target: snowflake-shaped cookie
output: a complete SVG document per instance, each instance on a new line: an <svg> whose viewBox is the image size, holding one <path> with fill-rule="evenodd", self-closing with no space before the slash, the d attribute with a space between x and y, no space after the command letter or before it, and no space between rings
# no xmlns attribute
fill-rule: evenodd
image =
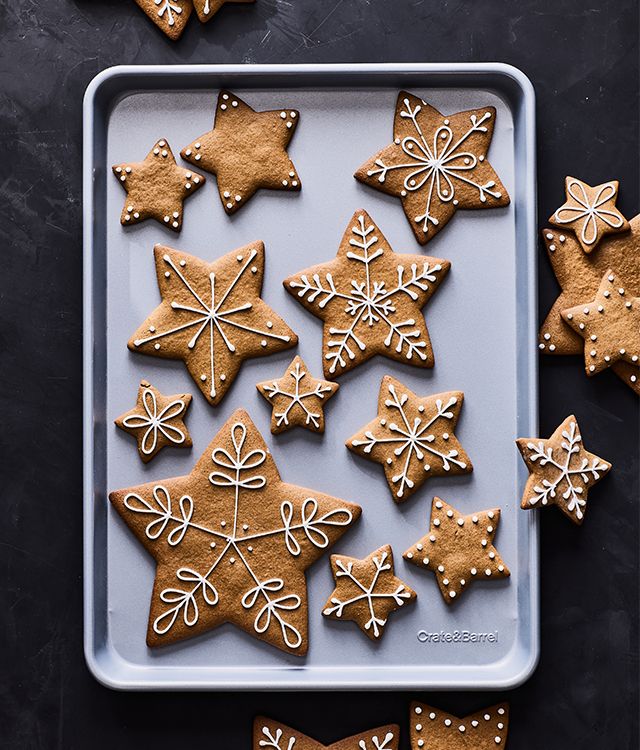
<svg viewBox="0 0 640 750"><path fill-rule="evenodd" d="M254 720L253 731L253 750L397 750L399 741L399 728L396 724L376 728L344 739L327 746L323 745L309 737L285 725L265 717L258 717Z"/></svg>
<svg viewBox="0 0 640 750"><path fill-rule="evenodd" d="M425 244L445 226L459 207L473 209L506 206L510 201L507 191L486 158L492 138L496 114L495 107L486 107L445 116L422 99L403 91L398 96L395 113L392 144L381 151L357 170L354 176L360 181L376 189L399 198L411 227L420 243Z"/></svg>
<svg viewBox="0 0 640 750"><path fill-rule="evenodd" d="M507 743L509 716L509 705L505 703L492 706L461 718L422 703L412 703L410 709L410 736L411 750L493 750L505 748Z"/></svg>
<svg viewBox="0 0 640 750"><path fill-rule="evenodd" d="M586 510L588 490L607 474L611 468L611 464L594 454L587 452L584 448L580 431L575 416L571 415L557 428L549 439L531 438L522 438L515 441L530 473L523 494L521 508L526 509L550 505L555 505L576 524L582 524Z"/></svg>
<svg viewBox="0 0 640 750"><path fill-rule="evenodd" d="M108 497L125 522L158 563L152 599L147 637L148 646L166 645L215 628L225 622L233 623L255 637L295 655L307 653L307 608L305 570L339 539L360 513L360 507L317 492L283 483L267 447L245 411L237 410L214 438L189 475L112 492Z"/></svg>
<svg viewBox="0 0 640 750"><path fill-rule="evenodd" d="M378 354L421 367L433 367L434 359L430 339L421 310L438 287L450 268L449 261L425 256L396 254L369 215L361 210L355 213L344 235L335 260L312 267L286 279L284 283L288 291L313 314L324 321L323 337L324 377L337 377Z"/></svg>
<svg viewBox="0 0 640 750"><path fill-rule="evenodd" d="M446 392L424 397L419 397L397 380L386 375L381 383L378 401L378 416L347 441L346 446L351 450L382 465L389 488L396 503L405 500L431 476L450 476L469 473L473 469L470 459L456 438L454 432L463 402L464 394L458 391Z"/></svg>

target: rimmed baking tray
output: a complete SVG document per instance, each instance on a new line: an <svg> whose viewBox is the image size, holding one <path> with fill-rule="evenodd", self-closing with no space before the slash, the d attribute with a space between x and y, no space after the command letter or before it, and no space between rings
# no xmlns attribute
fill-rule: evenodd
<svg viewBox="0 0 640 750"><path fill-rule="evenodd" d="M537 434L534 94L528 79L515 68L499 64L388 64L383 65L193 66L115 67L103 72L90 83L84 102L84 534L85 655L91 672L105 685L125 689L461 689L514 687L531 675L539 655L537 515L519 511L519 499L526 476L512 441L516 436ZM325 620L320 611L333 585L326 557L308 571L310 647L306 658L288 656L228 626L175 646L151 651L144 643L154 564L107 503L108 490L187 473L224 421L238 406L246 407L270 446L284 479L360 503L365 511L360 522L332 550L362 557L386 542L394 547L397 574L419 593L416 605L393 616L382 643L371 644L353 624ZM223 403L214 410L204 402L182 364L129 353L126 339L158 302L152 251L158 241L210 260L258 238L266 243L264 297L300 335L299 352L315 374L321 373L321 325L282 290L283 277L333 256L353 211L367 209L397 252L420 252L452 260L452 271L425 311L435 350L436 366L431 372L377 358L340 379L341 390L328 407L326 434L321 438L301 430L274 437L269 432L270 410L254 388L257 381L281 375L293 352L247 362ZM175 152L212 126L216 94L221 87L230 88L257 109L296 108L302 118L289 150L304 183L300 195L262 191L232 220L225 216L212 179L186 203L184 228L178 237L151 221L123 231L118 220L125 194L111 174L111 163L140 160L159 137L168 139ZM496 129L488 156L511 194L512 204L503 210L459 212L447 228L420 251L398 202L357 183L351 174L366 159L390 141L396 93L404 87L447 113L491 104L497 108ZM401 507L393 504L380 468L346 451L343 441L374 416L380 380L388 372L420 394L459 389L466 395L457 433L476 467L469 476L432 479ZM433 576L405 563L400 554L426 532L431 499L436 493L466 513L498 505L504 510L496 544L513 574L508 582L476 583L454 608L443 604ZM195 396L188 422L195 446L191 452L165 450L146 467L137 459L134 442L114 427L112 419L130 407L142 376L167 393L190 391Z"/></svg>

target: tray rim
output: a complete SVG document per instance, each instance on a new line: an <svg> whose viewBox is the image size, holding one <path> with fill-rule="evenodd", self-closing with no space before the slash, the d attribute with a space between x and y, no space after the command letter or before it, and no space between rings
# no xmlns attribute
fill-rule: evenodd
<svg viewBox="0 0 640 750"><path fill-rule="evenodd" d="M522 100L522 124L525 161L527 165L525 210L520 220L525 227L528 301L528 333L532 342L537 341L537 265L536 261L537 207L535 145L535 91L529 78L515 66L497 62L478 63L342 63L320 64L247 64L121 65L109 67L95 76L86 89L83 101L83 578L84 654L88 669L98 682L107 687L119 690L327 690L331 689L354 690L421 689L438 690L497 690L512 689L526 682L536 669L540 655L539 528L537 513L528 514L531 628L527 660L507 677L491 679L490 672L496 665L471 667L465 680L453 678L440 682L425 682L412 670L400 679L335 679L318 682L300 680L301 669L288 667L218 668L221 678L177 680L165 675L148 681L149 667L128 665L129 677L115 677L99 657L94 624L93 609L95 590L93 498L94 494L94 424L93 307L94 195L94 128L97 103L104 89L121 79L147 78L150 84L164 77L189 77L197 79L194 88L206 87L207 78L225 76L269 80L270 76L298 75L313 83L313 77L368 77L415 74L434 77L433 86L442 86L447 79L452 87L458 78L477 75L479 79L494 76L503 79L516 88ZM531 397L528 404L528 421L532 429L538 428L538 357L529 352L526 370ZM333 667L314 666L313 671L335 671ZM390 667L382 667L379 673L386 674ZM363 667L354 667L351 672L363 671Z"/></svg>

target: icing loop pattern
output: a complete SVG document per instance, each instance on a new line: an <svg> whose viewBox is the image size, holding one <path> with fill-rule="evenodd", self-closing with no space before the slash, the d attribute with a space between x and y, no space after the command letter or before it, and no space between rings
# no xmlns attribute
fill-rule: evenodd
<svg viewBox="0 0 640 750"><path fill-rule="evenodd" d="M599 222L603 222L610 231L622 230L626 223L624 218L612 204L617 197L618 187L616 182L605 183L588 192L586 184L574 178L567 178L566 185L567 202L555 212L552 218L552 222L557 225L575 225L574 230L583 245L590 246L595 245L601 236Z"/></svg>
<svg viewBox="0 0 640 750"><path fill-rule="evenodd" d="M155 452L158 444L158 433L162 434L170 442L177 445L184 443L186 436L183 430L169 423L184 412L186 405L184 400L178 399L172 402L159 412L155 393L149 388L143 392L142 400L145 414L130 414L123 419L124 426L128 428L146 428L141 441L141 449L144 455L149 456Z"/></svg>
<svg viewBox="0 0 640 750"><path fill-rule="evenodd" d="M154 518L147 525L145 532L147 537L152 540L156 540L162 536L171 521L176 524L167 536L167 541L170 546L176 546L181 542L189 527L193 512L193 501L188 495L182 496L178 502L178 509L179 515L174 515L172 509L172 502L168 490L159 484L153 488L152 495L154 504L134 493L129 494L125 497L124 504L132 512L150 515Z"/></svg>

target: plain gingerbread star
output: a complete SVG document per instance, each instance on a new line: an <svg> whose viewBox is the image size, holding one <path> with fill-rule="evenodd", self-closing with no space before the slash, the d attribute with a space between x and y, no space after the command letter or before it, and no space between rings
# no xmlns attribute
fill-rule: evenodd
<svg viewBox="0 0 640 750"><path fill-rule="evenodd" d="M206 132L181 151L181 156L187 161L216 175L220 199L226 213L230 215L238 211L261 188L276 190L300 191L301 181L286 149L299 121L299 111L289 109L257 112L228 90L222 90L218 96L213 130Z"/></svg>
<svg viewBox="0 0 640 750"><path fill-rule="evenodd" d="M193 4L192 0L134 0L137 4L144 12L168 37L174 41L181 36L193 10Z"/></svg>
<svg viewBox="0 0 640 750"><path fill-rule="evenodd" d="M453 603L474 582L481 580L489 581L509 577L510 573L493 544L500 518L500 509L496 508L467 515L463 515L438 497L434 497L432 504L430 528L428 533L404 553L404 559L419 567L433 571L443 598L447 604Z"/></svg>
<svg viewBox="0 0 640 750"><path fill-rule="evenodd" d="M395 725L382 726L344 739L327 746L323 745L309 737L277 721L264 717L258 717L254 720L253 733L253 750L397 750L399 742L399 727Z"/></svg>
<svg viewBox="0 0 640 750"><path fill-rule="evenodd" d="M426 704L414 702L410 708L410 736L411 750L493 750L506 747L508 733L509 707L507 703L498 704L461 718L434 708Z"/></svg>

